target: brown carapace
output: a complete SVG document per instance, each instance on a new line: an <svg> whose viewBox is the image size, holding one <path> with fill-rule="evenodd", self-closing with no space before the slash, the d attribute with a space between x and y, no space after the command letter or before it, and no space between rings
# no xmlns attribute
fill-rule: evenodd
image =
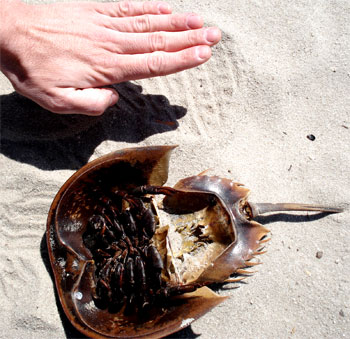
<svg viewBox="0 0 350 339"><path fill-rule="evenodd" d="M62 187L54 199L48 216L47 231L47 243L58 295L64 311L71 323L85 335L95 338L160 338L182 329L226 299L212 291L208 286L214 283L224 283L238 281L250 273L249 267L257 264L250 259L263 253L262 249L269 231L252 219L258 215L266 212L295 210L302 211L340 212L342 209L300 204L254 204L247 201L249 190L242 185L216 176L208 176L204 173L181 180L172 188L163 186L167 180L170 153L176 146L155 146L121 150L92 161L75 173Z"/></svg>

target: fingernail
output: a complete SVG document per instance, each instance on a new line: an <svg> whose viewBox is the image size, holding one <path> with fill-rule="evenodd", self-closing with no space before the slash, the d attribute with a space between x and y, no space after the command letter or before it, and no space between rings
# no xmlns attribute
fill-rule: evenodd
<svg viewBox="0 0 350 339"><path fill-rule="evenodd" d="M160 3L158 6L158 10L160 14L170 14L171 12L171 7L166 3Z"/></svg>
<svg viewBox="0 0 350 339"><path fill-rule="evenodd" d="M187 24L188 28L193 29L197 28L201 28L203 25L203 21L201 17L195 14L192 14L188 16L187 20Z"/></svg>
<svg viewBox="0 0 350 339"><path fill-rule="evenodd" d="M203 60L205 59L209 59L211 55L211 50L209 46L198 46L196 49L196 51L198 58Z"/></svg>
<svg viewBox="0 0 350 339"><path fill-rule="evenodd" d="M116 104L119 98L118 94L114 92L112 92L110 99L109 107L110 107Z"/></svg>
<svg viewBox="0 0 350 339"><path fill-rule="evenodd" d="M207 41L211 44L213 43L217 43L220 40L221 34L220 30L216 28L207 28L205 32L205 37Z"/></svg>

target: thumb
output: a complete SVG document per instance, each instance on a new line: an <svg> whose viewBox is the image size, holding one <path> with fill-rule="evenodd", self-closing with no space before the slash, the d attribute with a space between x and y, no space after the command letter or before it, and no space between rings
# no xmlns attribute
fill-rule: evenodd
<svg viewBox="0 0 350 339"><path fill-rule="evenodd" d="M97 88L77 89L71 88L69 89L65 89L65 93L61 93L65 98L66 105L66 109L61 110L59 113L67 113L72 114L72 113L89 115L93 116L102 115L107 108L116 104L119 98L117 91L111 88Z"/></svg>

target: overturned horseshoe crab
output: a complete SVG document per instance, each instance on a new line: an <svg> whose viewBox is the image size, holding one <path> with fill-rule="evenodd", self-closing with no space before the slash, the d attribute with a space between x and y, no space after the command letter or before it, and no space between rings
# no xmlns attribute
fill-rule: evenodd
<svg viewBox="0 0 350 339"><path fill-rule="evenodd" d="M251 259L263 253L262 248L267 239L268 230L252 219L258 215L273 211L316 211L332 213L341 212L341 209L301 204L254 204L247 201L249 189L228 179L202 174L180 180L173 188L163 186L167 179L170 153L175 146L156 146L127 149L115 152L90 162L75 173L62 187L54 199L48 216L47 229L47 242L51 264L60 301L67 317L76 328L87 336L95 338L121 338L162 337L182 329L220 303L225 299L208 288L209 284L239 281L242 275L250 272L245 269L255 264Z"/></svg>

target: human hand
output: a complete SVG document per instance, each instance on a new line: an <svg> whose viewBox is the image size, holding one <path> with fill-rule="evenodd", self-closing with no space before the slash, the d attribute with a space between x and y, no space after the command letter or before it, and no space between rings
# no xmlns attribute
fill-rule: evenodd
<svg viewBox="0 0 350 339"><path fill-rule="evenodd" d="M118 94L114 89L103 87L125 81L164 75L180 71L197 66L207 61L211 55L211 47L220 41L221 34L218 28L203 28L203 20L197 15L189 13L183 14L172 14L169 5L163 2L78 3L57 3L46 5L28 5L16 0L1 0L2 22L0 45L1 59L1 70L10 80L16 91L29 98L48 110L58 113L78 113L90 115L99 115L118 101Z"/></svg>

